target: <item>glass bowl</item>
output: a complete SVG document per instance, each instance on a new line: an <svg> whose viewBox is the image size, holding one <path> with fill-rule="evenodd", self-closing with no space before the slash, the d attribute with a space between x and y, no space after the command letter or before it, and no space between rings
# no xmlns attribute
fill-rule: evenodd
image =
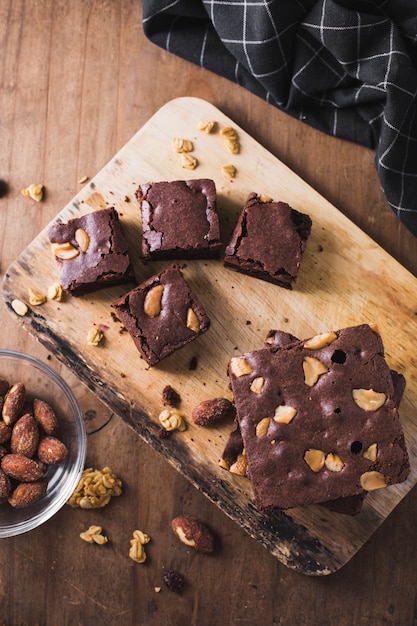
<svg viewBox="0 0 417 626"><path fill-rule="evenodd" d="M26 398L31 399L37 397L51 405L57 416L59 423L59 437L67 446L69 453L66 459L59 465L50 465L46 474L48 481L47 493L35 503L27 507L19 509L13 507L7 502L0 503L0 538L18 535L32 530L50 519L66 502L76 488L85 464L87 441L83 414L73 393L65 381L47 365L32 356L9 350L0 350L0 378L6 379L11 384L22 382L26 388Z"/></svg>

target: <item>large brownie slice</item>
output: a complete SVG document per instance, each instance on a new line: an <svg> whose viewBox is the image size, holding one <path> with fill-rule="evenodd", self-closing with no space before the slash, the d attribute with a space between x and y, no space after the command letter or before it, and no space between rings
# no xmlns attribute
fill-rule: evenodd
<svg viewBox="0 0 417 626"><path fill-rule="evenodd" d="M187 283L177 265L172 266L147 280L120 298L111 305L117 312L119 318L129 333L142 356L150 366L156 365L161 360L195 339L209 329L210 321L199 300Z"/></svg>
<svg viewBox="0 0 417 626"><path fill-rule="evenodd" d="M354 496L373 489L403 481L409 473L409 461L399 417L392 373L385 360L381 336L367 325L360 325L277 348L266 348L233 358L229 365L230 380L248 463L248 472L253 486L256 503L260 510L268 512L276 508L282 509Z"/></svg>
<svg viewBox="0 0 417 626"><path fill-rule="evenodd" d="M233 472L237 473L246 474L246 455L243 462L244 448L243 440L238 420L235 417L231 432L223 450L220 461L221 466ZM347 515L356 515L360 513L366 492L359 494L335 499L321 504L332 511ZM291 334L284 331L276 330L270 330L265 339L264 348L278 348L293 342L299 341L296 337ZM391 376L393 381L394 391L393 399L397 407L399 407L406 385L404 376L396 371L391 370Z"/></svg>
<svg viewBox="0 0 417 626"><path fill-rule="evenodd" d="M141 208L142 218L142 256L144 261L162 259L176 259L209 258L218 256L221 246L217 208L217 195L214 181L209 179L197 179L185 181L157 182L140 185L136 193Z"/></svg>
<svg viewBox="0 0 417 626"><path fill-rule="evenodd" d="M286 288L291 289L296 280L301 262L311 230L312 222L308 215L295 210L286 203L263 199L255 193L251 193L240 215L229 243L225 250L224 265L227 267Z"/></svg>
<svg viewBox="0 0 417 626"><path fill-rule="evenodd" d="M117 212L113 207L96 211L70 220L66 223L56 223L50 227L48 234L56 260L59 266L61 283L65 290L75 296L86 293L111 285L135 280L134 270L129 257L127 241L122 230Z"/></svg>

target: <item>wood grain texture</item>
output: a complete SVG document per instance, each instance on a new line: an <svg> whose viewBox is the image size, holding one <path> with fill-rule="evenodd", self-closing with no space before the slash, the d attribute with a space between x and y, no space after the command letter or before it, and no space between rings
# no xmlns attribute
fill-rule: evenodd
<svg viewBox="0 0 417 626"><path fill-rule="evenodd" d="M226 244L247 195L253 190L285 202L310 215L314 223L295 289L291 291L225 269L221 260L184 262L182 272L201 300L212 322L210 332L151 369L140 357L131 339L112 314L111 303L129 287L115 287L81 297L67 297L63 303L49 301L18 320L81 378L104 402L237 523L287 566L308 574L328 574L345 565L416 482L416 418L412 408L417 400L416 366L408 345L416 326L413 295L417 287L416 279L313 189L214 106L198 98L183 97L170 102L160 109L55 218L61 221L108 206L115 206L128 239L138 283L170 263L140 263L140 213L134 193L140 183L194 177L212 178L216 181L223 239ZM266 519L256 511L249 482L226 472L217 466L231 423L207 430L188 422L188 430L163 441L158 436L163 387L169 382L181 395L181 409L188 418L194 405L210 397L230 396L226 371L230 357L261 346L269 328L280 328L304 339L315 334L367 322L377 323L384 341L389 366L405 374L409 384L400 410L412 461L411 475L405 483L368 495L361 515L352 518L315 507L296 509ZM7 270L2 288L10 311L13 298L26 300L29 285L45 293L59 276L45 228ZM180 156L172 148L172 137L192 139L198 167L191 172L183 168ZM241 152L231 156L219 131L228 125L237 129ZM97 349L86 344L87 333L94 324L105 329L103 342ZM218 132L207 134L197 130L200 120L215 120ZM222 164L233 163L238 173L232 180L223 175ZM189 362L196 356L198 368L190 373Z"/></svg>
<svg viewBox="0 0 417 626"><path fill-rule="evenodd" d="M414 487L350 561L332 576L304 576L285 566L199 491L157 451L133 433L131 427L111 411L64 365L11 315L2 301L0 347L23 350L48 362L68 380L90 422L108 424L88 436L87 463L95 468L110 465L124 481L124 495L99 512L64 509L36 531L0 542L0 600L2 624L32 626L81 625L122 626L212 626L218 624L309 626L365 624L369 626L415 626L416 591L415 587L417 492ZM166 102L185 95L199 97L216 105L276 157L292 169L409 270L417 276L416 240L398 221L383 196L375 170L373 153L356 145L329 137L303 124L236 85L157 48L145 39L141 26L141 3L136 0L42 0L5 0L0 3L0 177L8 182L9 192L0 201L0 277L51 220L80 191L79 178L97 173ZM200 556L179 543L170 531L170 519L182 513L195 515L212 528L217 538L217 551L212 557ZM151 534L146 565L135 564L128 558L129 540L135 527ZM189 583L181 597L163 588L162 572L170 566L182 572ZM102 525L110 540L106 546L88 546L77 536L91 524ZM21 197L20 190L33 182L43 182L47 192L41 205Z"/></svg>

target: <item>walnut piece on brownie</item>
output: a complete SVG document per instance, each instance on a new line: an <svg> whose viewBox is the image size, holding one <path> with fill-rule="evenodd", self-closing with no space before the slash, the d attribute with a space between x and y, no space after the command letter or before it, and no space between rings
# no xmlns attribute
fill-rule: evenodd
<svg viewBox="0 0 417 626"><path fill-rule="evenodd" d="M312 226L312 220L307 214L297 211L284 202L275 202L269 199L264 199L255 193L251 193L248 198L238 220L229 243L225 249L224 265L229 268L278 285L291 290L297 278L298 272Z"/></svg>
<svg viewBox="0 0 417 626"><path fill-rule="evenodd" d="M114 302L110 305L115 309L120 320L132 338L136 347L148 365L153 366L177 350L194 340L209 329L210 321L202 305L194 292L190 288L177 265L173 265L151 277Z"/></svg>
<svg viewBox="0 0 417 626"><path fill-rule="evenodd" d="M231 363L229 367L230 380L256 503L259 509L265 512L359 495L371 489L404 481L409 473L409 460L398 412L398 399L402 392L395 389L395 377L385 360L382 339L368 324L337 330L328 340L298 341L279 348L268 348L240 355L239 367ZM305 361L310 364L320 363L319 373L313 385L306 373ZM279 407L293 407L295 413L290 422L281 422ZM260 392L251 390L253 381L261 377L266 381ZM366 399L364 403L354 400L358 393Z"/></svg>

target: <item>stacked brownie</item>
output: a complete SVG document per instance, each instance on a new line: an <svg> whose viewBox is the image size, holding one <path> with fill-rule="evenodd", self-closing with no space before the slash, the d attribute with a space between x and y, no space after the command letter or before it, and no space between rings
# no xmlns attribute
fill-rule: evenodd
<svg viewBox="0 0 417 626"><path fill-rule="evenodd" d="M229 365L229 373L243 445L246 453L248 474L252 483L257 507L264 512L316 503L329 502L329 507L347 505L347 512L354 512L349 506L349 499L353 498L351 506L360 504L360 498L368 491L404 481L409 473L409 461L398 413L398 406L404 386L404 379L390 369L386 362L381 338L376 330L366 324L316 336L306 341L290 341L283 346L280 338L274 347L273 333L267 342L268 347L233 358Z"/></svg>

